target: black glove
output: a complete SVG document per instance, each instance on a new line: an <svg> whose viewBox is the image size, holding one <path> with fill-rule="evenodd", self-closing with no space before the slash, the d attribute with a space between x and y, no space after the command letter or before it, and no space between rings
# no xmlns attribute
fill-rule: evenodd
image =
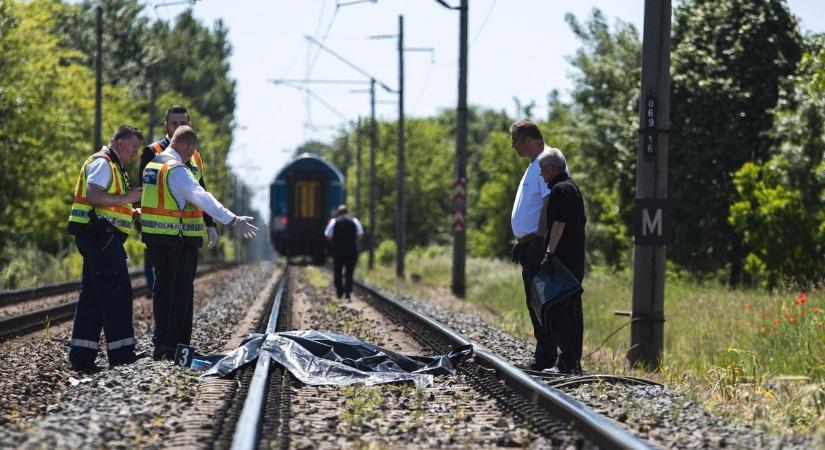
<svg viewBox="0 0 825 450"><path fill-rule="evenodd" d="M550 252L546 252L540 264L540 269L549 275L554 275L553 259L555 258L554 254Z"/></svg>
<svg viewBox="0 0 825 450"><path fill-rule="evenodd" d="M521 249L521 244L517 242L513 247L511 251L511 258L513 263L518 264L519 264Z"/></svg>

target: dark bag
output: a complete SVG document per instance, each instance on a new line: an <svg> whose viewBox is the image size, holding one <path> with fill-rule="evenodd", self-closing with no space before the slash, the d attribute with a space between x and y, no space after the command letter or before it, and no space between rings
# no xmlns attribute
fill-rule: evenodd
<svg viewBox="0 0 825 450"><path fill-rule="evenodd" d="M545 326L545 319L550 308L563 304L569 299L582 293L583 289L578 280L562 262L557 258L552 258L553 270L553 274L551 275L542 270L532 279L531 284L532 295L530 301L530 306L535 315L541 322L542 326Z"/></svg>

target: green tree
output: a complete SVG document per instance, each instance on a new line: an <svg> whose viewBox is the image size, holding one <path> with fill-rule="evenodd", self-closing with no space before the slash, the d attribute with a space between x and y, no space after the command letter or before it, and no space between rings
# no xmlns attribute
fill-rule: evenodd
<svg viewBox="0 0 825 450"><path fill-rule="evenodd" d="M634 203L636 149L638 145L638 115L641 72L640 64L641 46L637 30L632 24L617 21L612 31L601 11L594 9L587 23L579 23L573 15L567 14L566 20L574 33L584 45L569 60L576 70L573 75L571 131L576 141L571 147L580 149L581 157L569 164L574 178L585 194L588 220L588 253L597 261L617 266L627 263L630 245L629 231Z"/></svg>
<svg viewBox="0 0 825 450"><path fill-rule="evenodd" d="M0 170L3 174L0 226L0 245L34 243L42 250L55 254L68 244L69 239L64 230L80 165L91 152L91 141L94 112L93 87L93 76L87 67L66 61L75 61L76 53L61 47L59 36L52 31L65 6L57 2L38 0L30 2L13 2L5 4L6 28L0 38L0 58L3 62L0 71L0 110L4 116L0 128L1 151ZM120 123L133 123L136 111L123 88L106 86L105 93L103 134L112 132Z"/></svg>
<svg viewBox="0 0 825 450"><path fill-rule="evenodd" d="M769 159L772 142L765 133L772 127L772 110L777 103L780 80L793 73L802 51L797 22L782 0L747 2L735 0L686 0L675 9L672 46L671 136L669 158L669 178L673 235L672 244L668 248L668 256L682 266L698 272L729 268L731 285L740 282L746 249L741 237L727 220L736 193L732 174L747 162L759 164Z"/></svg>
<svg viewBox="0 0 825 450"><path fill-rule="evenodd" d="M739 198L731 207L729 221L743 237L749 251L744 268L766 287L774 287L785 280L805 288L825 277L825 163L822 158L825 148L825 38L817 36L810 39L809 49L803 56L797 72L781 91L771 135L778 144L777 154L764 165L747 163L735 173L734 182Z"/></svg>

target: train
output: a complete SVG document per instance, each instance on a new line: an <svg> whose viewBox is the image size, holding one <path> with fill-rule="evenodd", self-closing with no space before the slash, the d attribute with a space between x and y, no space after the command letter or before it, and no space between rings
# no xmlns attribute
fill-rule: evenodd
<svg viewBox="0 0 825 450"><path fill-rule="evenodd" d="M336 207L344 202L344 177L341 171L334 165L314 153L304 153L299 155L285 165L278 173L270 186L270 215L269 228L271 241L275 249L280 255L288 257L304 256L311 258L314 264L323 264L329 254L330 248L323 234L324 230Z"/></svg>

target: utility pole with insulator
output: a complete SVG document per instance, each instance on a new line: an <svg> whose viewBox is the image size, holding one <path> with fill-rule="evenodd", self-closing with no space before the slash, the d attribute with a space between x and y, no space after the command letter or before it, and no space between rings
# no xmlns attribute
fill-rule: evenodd
<svg viewBox="0 0 825 450"><path fill-rule="evenodd" d="M637 155L634 259L633 264L633 291L631 333L631 346L628 352L628 359L632 366L640 365L655 371L660 367L663 344L665 273L665 247L668 224L666 205L667 197L667 168L669 116L671 0L646 0L645 5L640 106L640 137Z"/></svg>
<svg viewBox="0 0 825 450"><path fill-rule="evenodd" d="M459 40L459 68L456 140L455 178L453 186L453 212L452 223L454 235L453 258L452 289L453 294L459 297L464 297L466 292L465 270L466 256L466 189L467 183L466 172L467 118L468 54L468 0L461 0L459 9L460 15Z"/></svg>
<svg viewBox="0 0 825 450"><path fill-rule="evenodd" d="M95 119L94 142L93 152L97 152L102 146L102 86L103 68L102 63L103 23L103 10L101 6L96 6L96 54L95 58L96 70L95 95Z"/></svg>

